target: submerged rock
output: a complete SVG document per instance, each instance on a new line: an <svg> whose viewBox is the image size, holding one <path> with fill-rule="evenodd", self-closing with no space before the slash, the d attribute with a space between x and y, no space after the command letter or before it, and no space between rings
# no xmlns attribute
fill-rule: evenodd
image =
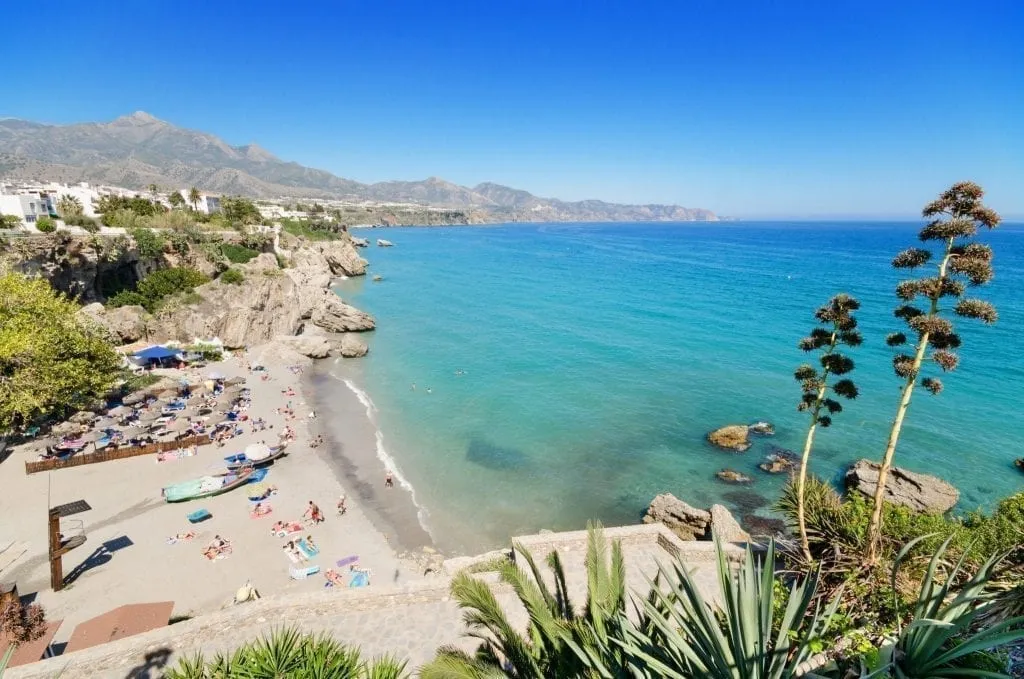
<svg viewBox="0 0 1024 679"><path fill-rule="evenodd" d="M741 520L741 523L751 535L759 537L774 538L784 537L787 533L785 522L779 519L765 517L755 514L744 514Z"/></svg>
<svg viewBox="0 0 1024 679"><path fill-rule="evenodd" d="M1015 466L1022 471L1024 471L1024 458L1019 458L1015 460Z"/></svg>
<svg viewBox="0 0 1024 679"><path fill-rule="evenodd" d="M771 436L775 434L775 428L770 422L764 421L758 421L748 426L749 433L764 436Z"/></svg>
<svg viewBox="0 0 1024 679"><path fill-rule="evenodd" d="M737 471L729 469L723 469L715 474L718 479L727 483L738 484L748 484L753 483L753 479Z"/></svg>
<svg viewBox="0 0 1024 679"><path fill-rule="evenodd" d="M959 499L959 492L955 487L938 477L914 472L897 467L892 467L887 478L884 494L885 501L891 503L908 507L915 511L927 513L944 513L953 507ZM861 493L872 498L878 487L879 465L866 459L861 459L851 466L845 477L845 484L848 491Z"/></svg>
<svg viewBox="0 0 1024 679"><path fill-rule="evenodd" d="M380 247L393 247L394 244L388 240L382 239L377 239L377 246Z"/></svg>
<svg viewBox="0 0 1024 679"><path fill-rule="evenodd" d="M761 470L770 474L775 474L788 473L796 469L799 463L799 458L795 452L785 449L776 447L766 456L766 460L758 465Z"/></svg>
<svg viewBox="0 0 1024 679"><path fill-rule="evenodd" d="M711 516L710 512L693 507L669 493L663 493L655 497L650 504L643 517L643 523L653 523L658 522L665 525L683 540L693 540L708 539L710 532Z"/></svg>
<svg viewBox="0 0 1024 679"><path fill-rule="evenodd" d="M708 433L707 440L711 443L721 448L738 452L744 452L749 449L751 445L749 439L749 428L745 425L728 425Z"/></svg>

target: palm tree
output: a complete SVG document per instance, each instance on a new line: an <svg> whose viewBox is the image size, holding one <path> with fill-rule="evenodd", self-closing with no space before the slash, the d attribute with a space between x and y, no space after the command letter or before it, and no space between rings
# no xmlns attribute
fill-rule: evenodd
<svg viewBox="0 0 1024 679"><path fill-rule="evenodd" d="M598 676L596 667L616 663L617 647L609 640L619 635L617 629L625 619L625 572L623 555L618 541L613 542L609 561L607 546L600 525L588 525L588 545L585 563L588 581L588 601L581 611L577 611L569 599L564 568L556 550L546 558L553 575L554 591L550 589L530 552L518 544L513 544L513 552L521 557L529 572L510 560L499 568L500 579L512 587L530 619L527 634L522 636L511 623L488 585L480 579L464 572L454 576L451 587L452 595L466 612L463 616L472 636L482 642L474 657L454 647L439 648L436 659L421 669L419 675L425 679L442 679L452 677L493 677L550 678Z"/></svg>
<svg viewBox="0 0 1024 679"><path fill-rule="evenodd" d="M299 679L326 677L343 677L353 679L401 679L408 676L405 670L405 663L388 656L365 661L357 648L344 645L329 637L304 635L295 629L276 630L271 636L242 646L230 655L219 655L208 661L201 655L183 660L165 675L169 679L277 679L283 677Z"/></svg>
<svg viewBox="0 0 1024 679"><path fill-rule="evenodd" d="M83 214L83 207L81 202L77 197L70 194L64 194L58 199L56 207L60 216L65 219L69 217L77 216Z"/></svg>
<svg viewBox="0 0 1024 679"><path fill-rule="evenodd" d="M179 208L184 205L186 202L180 191L173 191L168 197L168 201L173 208Z"/></svg>
<svg viewBox="0 0 1024 679"><path fill-rule="evenodd" d="M902 303L894 312L918 336L914 354L898 353L893 360L894 371L903 381L900 398L880 468L869 527L868 559L873 562L877 559L881 536L882 509L885 487L904 420L928 350L933 350L927 360L936 364L945 372L953 371L960 361L954 350L961 346L961 340L950 321L942 317L941 299L949 297L959 300L952 311L959 316L978 319L989 325L997 320L996 310L989 302L963 298L966 286L960 278L975 286L986 284L993 277L991 247L973 241L980 227L995 228L1000 221L999 214L981 203L984 192L980 186L971 182L961 182L954 185L923 209L922 216L932 219L918 234L923 243L938 242L940 255L935 276L901 281L894 290ZM934 256L930 249L910 248L895 256L891 266L900 269L913 269L926 265ZM939 379L929 376L920 380L921 387L937 395L944 387ZM900 331L887 336L887 345L897 347L906 344L907 336ZM928 308L922 309L912 304L918 296L924 298Z"/></svg>
<svg viewBox="0 0 1024 679"><path fill-rule="evenodd" d="M200 192L194 185L189 192L188 200L192 205L194 210L198 211L198 204L202 197Z"/></svg>
<svg viewBox="0 0 1024 679"><path fill-rule="evenodd" d="M800 382L803 394L797 408L802 411L810 411L810 420L801 459L797 483L797 515L801 546L805 560L809 563L812 559L807 533L805 514L805 489L809 460L817 427L828 428L832 422L832 416L842 411L842 404L829 397L829 392L847 399L855 399L859 393L853 380L843 378L830 385L829 377L849 374L854 368L854 362L837 350L842 346L855 347L862 343L862 337L857 329L857 322L852 313L861 307L857 299L845 294L839 294L817 310L815 316L821 325L813 329L809 336L800 341L799 347L806 352L820 351L820 371L810 364L804 364L798 367L794 374L795 379ZM829 413L822 414L823 409Z"/></svg>

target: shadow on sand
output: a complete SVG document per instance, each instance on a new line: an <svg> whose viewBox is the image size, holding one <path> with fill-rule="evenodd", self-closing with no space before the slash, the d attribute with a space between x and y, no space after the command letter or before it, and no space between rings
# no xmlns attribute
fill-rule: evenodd
<svg viewBox="0 0 1024 679"><path fill-rule="evenodd" d="M103 543L94 550L84 561L79 564L66 575L64 579L65 585L73 583L77 579L86 572L94 568L108 563L113 557L113 553L127 547L133 546L134 543L126 536L122 536Z"/></svg>

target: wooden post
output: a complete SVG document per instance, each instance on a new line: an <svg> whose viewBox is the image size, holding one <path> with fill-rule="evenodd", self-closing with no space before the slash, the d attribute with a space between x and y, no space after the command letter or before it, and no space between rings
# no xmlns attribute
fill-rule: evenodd
<svg viewBox="0 0 1024 679"><path fill-rule="evenodd" d="M63 578L62 555L60 532L60 515L53 507L48 511L49 529L49 552L51 583L51 588L55 591L60 591L64 586Z"/></svg>

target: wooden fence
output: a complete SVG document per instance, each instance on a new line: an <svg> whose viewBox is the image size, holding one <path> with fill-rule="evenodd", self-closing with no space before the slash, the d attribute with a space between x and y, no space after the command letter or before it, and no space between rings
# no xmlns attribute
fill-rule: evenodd
<svg viewBox="0 0 1024 679"><path fill-rule="evenodd" d="M176 450L180 448L187 448L194 445L199 446L210 444L211 440L208 435L197 435L173 441L151 443L143 446L131 447L121 447L88 453L78 453L66 459L52 459L25 462L26 474L34 473L98 463Z"/></svg>

